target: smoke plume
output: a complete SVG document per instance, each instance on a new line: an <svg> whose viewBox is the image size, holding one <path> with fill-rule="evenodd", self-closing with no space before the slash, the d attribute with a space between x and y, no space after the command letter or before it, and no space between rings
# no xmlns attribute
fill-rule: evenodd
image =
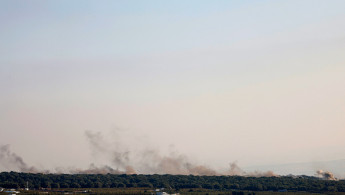
<svg viewBox="0 0 345 195"><path fill-rule="evenodd" d="M9 170L14 170L22 172L35 173L39 172L35 167L27 165L22 158L15 153L10 151L10 145L3 145L1 146L0 147L0 165L6 169Z"/></svg>
<svg viewBox="0 0 345 195"><path fill-rule="evenodd" d="M328 171L318 170L316 173L317 176L322 178L326 180L337 180L334 176L334 174L333 173Z"/></svg>

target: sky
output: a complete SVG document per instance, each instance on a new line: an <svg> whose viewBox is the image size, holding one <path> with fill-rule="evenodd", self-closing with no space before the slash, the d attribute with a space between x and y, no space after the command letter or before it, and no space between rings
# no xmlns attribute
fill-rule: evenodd
<svg viewBox="0 0 345 195"><path fill-rule="evenodd" d="M226 167L232 162L236 162L242 167L247 167L294 163L329 161L345 159L345 54L345 0L326 1L322 0L258 1L209 0L169 1L147 0L112 1L66 0L53 1L33 0L28 1L12 0L1 0L0 8L0 145L10 145L11 150L31 165L52 170L57 167L75 167L86 168L92 163L101 166L109 163L109 154L95 149L87 135L99 135L103 147L111 147L113 152L119 151L135 153L143 149L154 150L162 156L176 154L187 156L190 161L216 169ZM0 171L17 170L1 164ZM140 159L132 163L140 165Z"/></svg>

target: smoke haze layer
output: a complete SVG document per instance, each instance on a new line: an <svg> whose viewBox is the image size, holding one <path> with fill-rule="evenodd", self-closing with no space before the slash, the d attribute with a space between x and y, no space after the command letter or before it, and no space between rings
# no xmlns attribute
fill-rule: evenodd
<svg viewBox="0 0 345 195"><path fill-rule="evenodd" d="M0 165L6 170L33 173L59 173L82 174L152 174L197 175L204 175L208 176L219 175L234 175L260 177L263 177L278 176L271 171L265 172L261 172L257 171L253 172L245 172L238 166L236 162L230 163L230 167L224 171L215 170L205 165L200 164L193 161L185 155L181 154L176 151L172 151L168 154L162 155L159 150L148 146L149 144L141 141L134 136L132 136L132 141L140 146L135 149L131 149L130 145L126 139L123 139L121 131L115 131L109 136L105 136L100 132L85 131L85 136L89 144L91 153L96 158L105 158L108 163L101 165L97 165L94 163L90 163L89 167L85 169L72 167L57 167L51 171L38 169L37 167L27 165L21 157L15 153L10 151L10 145L4 145L0 147Z"/></svg>
<svg viewBox="0 0 345 195"><path fill-rule="evenodd" d="M149 146L150 144L141 140L137 137L131 136L123 138L124 134L122 131L118 130L113 132L112 136L105 136L100 132L85 131L85 135L91 148L92 154L98 157L101 156L108 158L109 164L102 167L95 167L95 165L90 166L90 169L85 172L97 171L113 173L140 174L161 174L204 175L235 175L259 177L272 176L278 176L271 171L263 172L256 171L254 172L245 172L238 166L236 162L230 163L230 167L224 171L215 170L205 165L200 164L193 161L185 155L182 154L176 151L172 151L166 155L161 154L159 150ZM139 146L135 149L130 147L129 140ZM80 171L81 174L86 171Z"/></svg>
<svg viewBox="0 0 345 195"><path fill-rule="evenodd" d="M172 152L168 155L161 155L159 151L153 148L149 148L146 146L140 147L140 149L134 150L131 151L125 141L121 141L121 135L118 131L114 133L114 136L109 143L100 132L96 132L86 131L85 134L90 144L92 153L98 156L105 156L109 161L110 165L116 169L128 174L138 173L145 174L182 174L205 175L217 175L221 174L208 167L193 163L185 156L176 152ZM138 145L142 144L138 139Z"/></svg>

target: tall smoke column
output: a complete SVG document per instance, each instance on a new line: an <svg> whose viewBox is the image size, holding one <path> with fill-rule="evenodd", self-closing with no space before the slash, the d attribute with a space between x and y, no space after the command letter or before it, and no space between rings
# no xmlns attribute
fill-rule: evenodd
<svg viewBox="0 0 345 195"><path fill-rule="evenodd" d="M337 180L334 176L334 174L333 173L328 171L318 170L316 173L316 175L323 178L323 179L330 180Z"/></svg>
<svg viewBox="0 0 345 195"><path fill-rule="evenodd" d="M0 165L5 168L10 170L15 169L18 171L22 172L35 173L39 172L35 167L27 165L22 158L15 153L10 151L10 145L2 145L0 148Z"/></svg>

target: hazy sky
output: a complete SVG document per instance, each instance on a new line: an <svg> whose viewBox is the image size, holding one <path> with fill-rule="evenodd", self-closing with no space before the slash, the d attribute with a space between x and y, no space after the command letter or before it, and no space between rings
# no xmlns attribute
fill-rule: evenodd
<svg viewBox="0 0 345 195"><path fill-rule="evenodd" d="M185 155L201 164L213 167L227 167L229 162L237 161L241 166L248 166L345 159L345 0L238 1L204 0L173 1L147 0L110 1L64 0L49 1L37 0L24 1L16 0L1 0L0 5L0 144L10 144L11 150L24 158L26 163L50 169L59 166L87 167L90 163L107 164L107 157L95 156L85 135L85 131L99 132L115 146L120 138L122 146L129 150L136 150L143 147L154 148L164 155L172 150Z"/></svg>

